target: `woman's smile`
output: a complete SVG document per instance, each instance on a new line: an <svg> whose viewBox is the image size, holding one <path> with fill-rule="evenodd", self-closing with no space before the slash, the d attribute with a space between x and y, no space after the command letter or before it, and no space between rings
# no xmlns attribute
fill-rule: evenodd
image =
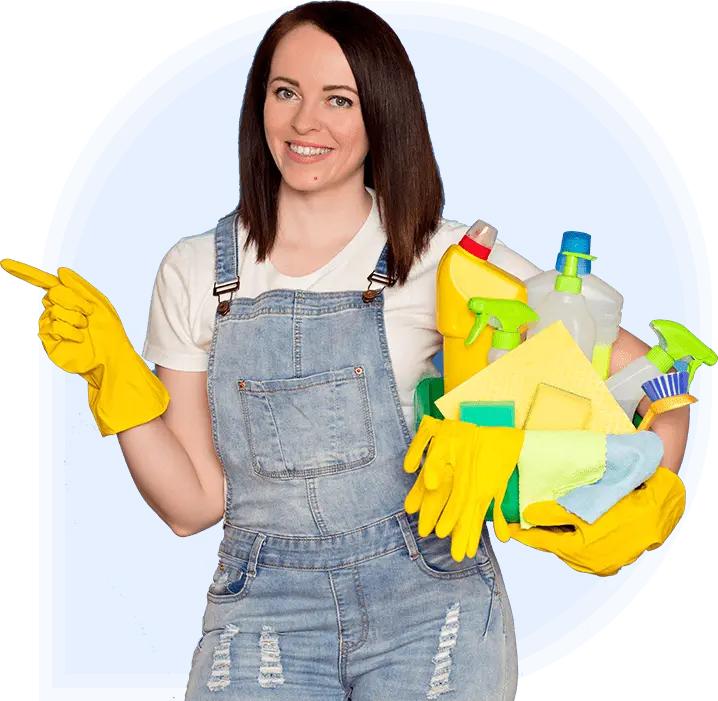
<svg viewBox="0 0 718 701"><path fill-rule="evenodd" d="M289 141L285 143L285 149L290 159L300 164L313 164L327 159L335 150L330 147L323 147L312 145L307 145L303 142Z"/></svg>

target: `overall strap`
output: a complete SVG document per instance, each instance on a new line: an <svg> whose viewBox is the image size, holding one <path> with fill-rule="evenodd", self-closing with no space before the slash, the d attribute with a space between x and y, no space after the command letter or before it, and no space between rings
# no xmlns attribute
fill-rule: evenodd
<svg viewBox="0 0 718 701"><path fill-rule="evenodd" d="M224 316L229 312L229 304L235 291L239 288L237 238L237 227L239 220L239 214L237 210L219 220L215 233L215 281L212 295L218 296L218 313ZM229 294L228 298L222 299L222 294Z"/></svg>
<svg viewBox="0 0 718 701"><path fill-rule="evenodd" d="M383 248L379 258L374 269L367 278L369 285L366 291L362 295L363 302L368 303L374 300L387 286L390 287L396 283L396 279L389 278L387 272L387 264L388 242ZM372 290L371 286L374 281L382 285L379 289Z"/></svg>

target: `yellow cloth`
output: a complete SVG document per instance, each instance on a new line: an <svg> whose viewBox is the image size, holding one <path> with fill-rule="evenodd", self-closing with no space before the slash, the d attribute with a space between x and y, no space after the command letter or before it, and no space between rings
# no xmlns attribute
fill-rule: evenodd
<svg viewBox="0 0 718 701"><path fill-rule="evenodd" d="M436 401L436 406L447 419L459 419L461 401L515 401L515 426L523 429L526 417L539 383L545 383L590 399L592 409L590 418L584 428L591 431L616 434L634 433L636 429L562 323L557 321L474 375Z"/></svg>
<svg viewBox="0 0 718 701"><path fill-rule="evenodd" d="M81 277L68 268L59 268L56 276L20 262L4 259L0 264L8 273L48 291L42 301L45 310L39 320L39 336L50 359L64 371L81 375L88 383L88 398L91 410L103 436L110 435L147 422L163 414L169 404L169 395L163 384L149 369L140 356L135 353L115 309L106 297Z"/></svg>
<svg viewBox="0 0 718 701"><path fill-rule="evenodd" d="M519 475L519 494L520 522L522 529L530 527L523 514L526 508L536 502L553 501L578 487L596 482L604 475L606 463L606 434L587 431L527 431L518 463Z"/></svg>
<svg viewBox="0 0 718 701"><path fill-rule="evenodd" d="M524 515L534 527L523 531L518 524L509 524L511 537L530 547L553 553L577 571L606 576L615 574L624 566L634 562L644 551L658 548L672 532L684 512L686 495L684 485L678 476L664 467L658 467L657 471L643 484L622 499L595 522L589 525L577 516L571 514L555 502L536 503L527 508ZM571 526L575 529L569 532L549 529L557 526Z"/></svg>
<svg viewBox="0 0 718 701"><path fill-rule="evenodd" d="M504 427L479 427L471 423L451 420L438 420L429 416L424 416L405 457L404 470L412 474L418 470L424 450L428 447L423 468L405 500L405 508L408 513L419 513L419 536L426 537L435 529L438 537L452 536L451 553L454 560L461 561L465 556L475 557L485 516L492 499L497 505L502 503L509 479L514 470L522 447L524 432L519 429ZM494 528L498 538L505 542L509 539L508 525L500 509L494 509Z"/></svg>
<svg viewBox="0 0 718 701"><path fill-rule="evenodd" d="M591 402L587 398L541 382L537 389L523 426L524 430L583 430L591 417Z"/></svg>

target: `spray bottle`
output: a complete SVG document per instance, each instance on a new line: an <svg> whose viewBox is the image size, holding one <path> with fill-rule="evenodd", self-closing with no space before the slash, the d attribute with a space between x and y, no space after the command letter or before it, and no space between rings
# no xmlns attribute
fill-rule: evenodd
<svg viewBox="0 0 718 701"><path fill-rule="evenodd" d="M666 372L679 360L683 362L688 361L689 386L698 367L704 363L712 367L718 360L718 355L681 324L667 320L653 320L649 325L658 336L659 344L653 347L647 354L636 359L606 381L606 386L629 418L633 418L636 409L644 395L642 384Z"/></svg>
<svg viewBox="0 0 718 701"><path fill-rule="evenodd" d="M478 297L469 299L469 310L476 314L476 320L464 344L469 345L475 341L487 323L495 329L492 336L492 346L488 354L488 364L493 362L518 346L520 342L520 328L525 326L530 322L538 321L539 317L534 310L524 303L518 300L491 299Z"/></svg>
<svg viewBox="0 0 718 701"><path fill-rule="evenodd" d="M578 262L579 258L594 260L596 258L587 254L568 251L563 251L566 261L564 272L556 277L554 289L539 305L536 311L539 317L539 322L529 330L527 336L530 337L559 320L561 321L589 360L591 360L596 336L595 323L590 313L585 299L582 294L582 279L577 275Z"/></svg>
<svg viewBox="0 0 718 701"><path fill-rule="evenodd" d="M608 379L612 344L616 341L621 320L623 298L621 294L601 279L591 273L591 260L579 259L577 271L582 280L582 293L585 298L590 313L596 325L596 337L592 357L593 367L603 380ZM565 253L558 253L555 268L534 276L525 282L528 292L528 304L536 309L554 288L557 276L565 270ZM587 254L591 252L591 235L577 231L565 231L562 237L561 250Z"/></svg>
<svg viewBox="0 0 718 701"><path fill-rule="evenodd" d="M488 365L488 352L491 344L492 328L486 324L476 336L476 342L468 345L464 343L474 324L475 315L469 310L468 303L471 298L477 296L501 299L527 301L527 291L521 280L489 262L488 258L497 236L497 230L483 221L478 221L471 226L458 244L451 245L443 255L437 270L437 328L444 338L444 392L448 392Z"/></svg>

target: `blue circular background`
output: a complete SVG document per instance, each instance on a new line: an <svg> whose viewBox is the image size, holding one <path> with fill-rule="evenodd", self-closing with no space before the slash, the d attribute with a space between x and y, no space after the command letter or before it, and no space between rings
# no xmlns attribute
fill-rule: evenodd
<svg viewBox="0 0 718 701"><path fill-rule="evenodd" d="M553 266L563 230L575 229L593 234L594 271L626 297L623 326L653 344L647 325L652 318L677 319L701 335L708 300L702 302L692 248L701 248L700 231L689 232L684 219L693 208L671 170L661 169L633 124L641 123L629 104L602 76L564 48L512 22L463 8L420 3L380 4L377 10L399 34L415 67L446 192L445 216L469 224L479 218L492 222L508 245L544 269ZM256 45L278 11L230 25L185 48L145 78L110 114L82 155L57 207L63 224L51 230L45 262L48 268L67 265L92 281L112 300L136 349L142 348L153 281L163 255L182 237L206 231L235 206L238 196L237 139L238 118L246 77ZM53 493L53 551L65 574L53 592L53 621L64 634L64 673L75 675L74 686L182 686L186 678L222 533L219 525L189 539L177 539L146 505L133 484L116 441L102 441L88 411L85 384L58 372L53 375L53 473L65 476ZM522 676L546 666L583 642L628 604L659 564L667 546L645 556L613 578L603 579L575 573L554 557L512 543L495 545L515 616ZM100 611L105 635L100 646L87 646L87 630L95 625ZM688 487L699 478L705 446L685 480ZM690 439L686 461L696 452Z"/></svg>

